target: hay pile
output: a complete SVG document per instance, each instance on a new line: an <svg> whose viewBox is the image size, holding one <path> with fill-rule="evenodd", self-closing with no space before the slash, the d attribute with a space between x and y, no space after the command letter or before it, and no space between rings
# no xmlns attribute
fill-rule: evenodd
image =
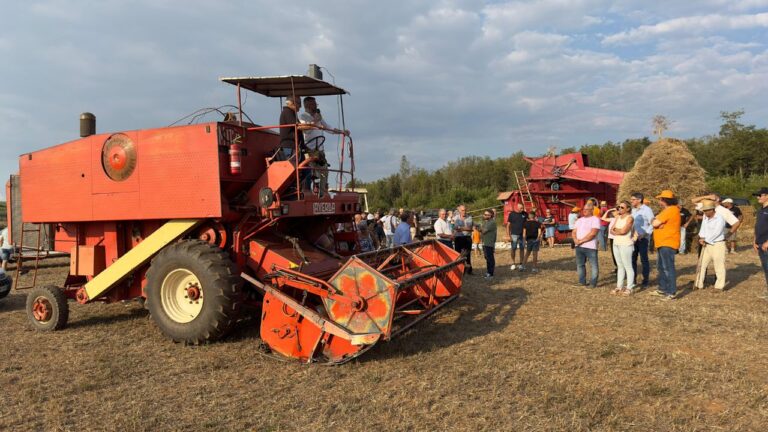
<svg viewBox="0 0 768 432"><path fill-rule="evenodd" d="M699 164L684 142L675 139L665 138L650 145L638 159L630 172L626 174L623 181L618 190L618 200L628 200L632 192L640 192L650 199L654 212L658 212L660 208L654 197L659 194L662 190L669 189L675 193L682 205L691 210L691 198L706 193L707 189L704 170Z"/></svg>
<svg viewBox="0 0 768 432"><path fill-rule="evenodd" d="M754 207L750 205L751 206L741 206L739 207L742 212L743 216L742 224L739 229L739 233L741 237L748 238L752 234L756 221L756 211ZM747 237L743 237L742 233L747 233Z"/></svg>

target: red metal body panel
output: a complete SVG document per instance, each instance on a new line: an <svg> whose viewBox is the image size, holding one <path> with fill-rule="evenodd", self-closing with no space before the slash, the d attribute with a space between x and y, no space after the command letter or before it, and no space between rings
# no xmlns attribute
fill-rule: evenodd
<svg viewBox="0 0 768 432"><path fill-rule="evenodd" d="M245 134L244 129L221 123L210 123L198 125L124 132L135 143L137 159L135 171L122 182L109 179L101 165L101 154L104 143L112 134L96 135L20 156L22 211L25 222L60 222L106 220L130 220L192 218L216 218L222 215L221 183L237 189L237 184L256 180L265 169L264 155L274 149L279 139L273 132L248 132L242 146L245 150L242 158L243 172L237 176L230 173L228 155L222 148L219 137L230 130Z"/></svg>

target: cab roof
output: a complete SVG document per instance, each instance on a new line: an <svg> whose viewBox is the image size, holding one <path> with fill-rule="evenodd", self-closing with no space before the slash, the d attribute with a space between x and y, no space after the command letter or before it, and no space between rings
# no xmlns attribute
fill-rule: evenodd
<svg viewBox="0 0 768 432"><path fill-rule="evenodd" d="M288 76L258 77L236 77L220 78L220 81L235 85L269 97L285 97L295 93L298 96L314 96L337 95L349 94L348 92L341 88L327 82L303 75L290 75Z"/></svg>

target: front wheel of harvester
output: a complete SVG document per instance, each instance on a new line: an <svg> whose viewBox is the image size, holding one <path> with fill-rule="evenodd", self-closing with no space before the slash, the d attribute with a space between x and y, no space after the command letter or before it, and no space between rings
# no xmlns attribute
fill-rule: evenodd
<svg viewBox="0 0 768 432"><path fill-rule="evenodd" d="M53 331L62 329L66 326L69 312L67 299L62 290L54 286L43 286L31 289L27 296L26 305L27 316L35 329L42 331Z"/></svg>
<svg viewBox="0 0 768 432"><path fill-rule="evenodd" d="M147 304L151 316L164 334L176 341L191 344L199 344L218 339L224 336L238 317L242 281L229 257L219 248L206 242L195 240L185 240L167 246L153 259L147 274Z"/></svg>

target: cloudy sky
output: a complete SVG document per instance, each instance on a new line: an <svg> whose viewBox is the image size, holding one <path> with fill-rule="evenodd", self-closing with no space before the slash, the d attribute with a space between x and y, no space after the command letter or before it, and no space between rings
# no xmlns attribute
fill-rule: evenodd
<svg viewBox="0 0 768 432"><path fill-rule="evenodd" d="M505 156L519 150L532 154L542 154L548 146L567 147L650 135L652 115L663 114L674 121L669 135L685 138L717 133L720 111L746 110L745 121L765 128L768 121L768 0L720 0L652 2L636 0L450 1L256 1L91 0L3 1L0 11L0 171L6 175L16 170L18 154L77 138L79 112L90 111L97 115L99 132L166 126L198 108L235 103L233 87L218 82L218 77L303 74L310 62L326 67L326 77L352 93L344 100L347 124L355 139L358 176L370 181L396 171L402 154L415 165L431 169L464 155ZM279 108L276 101L252 94L246 102L246 110L259 124L276 124ZM335 99L319 100L327 119L337 124Z"/></svg>

